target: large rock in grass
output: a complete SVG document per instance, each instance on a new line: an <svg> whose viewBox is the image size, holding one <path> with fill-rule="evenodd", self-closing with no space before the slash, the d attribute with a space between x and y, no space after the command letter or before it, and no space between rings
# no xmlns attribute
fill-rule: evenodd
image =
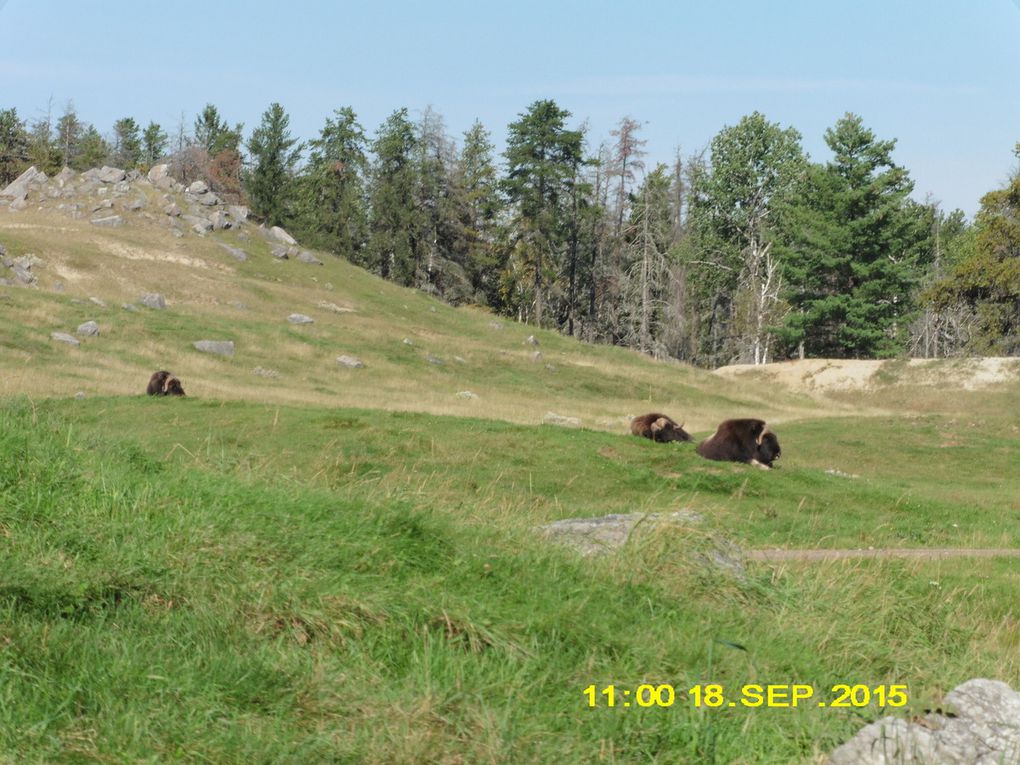
<svg viewBox="0 0 1020 765"><path fill-rule="evenodd" d="M56 341L70 345L73 347L77 347L81 344L78 339L69 334L61 332L51 332L51 338Z"/></svg>
<svg viewBox="0 0 1020 765"><path fill-rule="evenodd" d="M31 166L9 184L2 190L0 190L0 197L5 197L10 198L16 201L23 201L27 196L29 189L29 185L39 177L45 180L45 174L37 170L35 166Z"/></svg>
<svg viewBox="0 0 1020 765"><path fill-rule="evenodd" d="M193 342L193 347L202 352L224 356L233 356L235 352L235 347L233 341L225 340L201 340Z"/></svg>
<svg viewBox="0 0 1020 765"><path fill-rule="evenodd" d="M306 250L301 250L295 255L295 259L303 263L314 265L323 265L323 262Z"/></svg>
<svg viewBox="0 0 1020 765"><path fill-rule="evenodd" d="M355 369L362 368L366 365L358 358L346 355L342 355L337 357L336 361L339 366Z"/></svg>
<svg viewBox="0 0 1020 765"><path fill-rule="evenodd" d="M119 215L113 215L90 219L90 223L93 225L103 227L119 227L123 225L123 218Z"/></svg>
<svg viewBox="0 0 1020 765"><path fill-rule="evenodd" d="M103 183L110 184L120 183L126 179L127 173L123 169L105 166L98 171L97 179Z"/></svg>
<svg viewBox="0 0 1020 765"><path fill-rule="evenodd" d="M165 299L163 295L158 293L146 293L140 298L139 302L148 307L157 310L163 310L167 307Z"/></svg>
<svg viewBox="0 0 1020 765"><path fill-rule="evenodd" d="M97 322L91 320L81 324L77 327L76 334L83 336L99 336L100 330Z"/></svg>
<svg viewBox="0 0 1020 765"><path fill-rule="evenodd" d="M269 235L274 239L288 245L297 245L296 241L286 230L279 226L274 226L268 230Z"/></svg>
<svg viewBox="0 0 1020 765"><path fill-rule="evenodd" d="M314 323L314 319L311 317L304 314L296 313L288 315L288 322L299 325L310 324Z"/></svg>
<svg viewBox="0 0 1020 765"><path fill-rule="evenodd" d="M935 712L910 720L889 716L867 725L852 739L834 751L827 762L831 765L994 765L1020 762L1020 695L1004 682L984 679L972 679L958 686L946 695L944 706L952 711L948 713Z"/></svg>

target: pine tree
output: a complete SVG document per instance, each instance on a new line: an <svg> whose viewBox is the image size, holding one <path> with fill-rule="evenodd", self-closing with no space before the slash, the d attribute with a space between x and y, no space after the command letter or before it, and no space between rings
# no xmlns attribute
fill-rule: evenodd
<svg viewBox="0 0 1020 765"><path fill-rule="evenodd" d="M309 142L309 160L301 181L299 228L311 243L354 262L364 265L367 236L367 216L364 180L367 171L366 138L353 110L349 106L334 111L334 118L328 118L318 138Z"/></svg>
<svg viewBox="0 0 1020 765"><path fill-rule="evenodd" d="M84 131L80 141L78 154L71 166L75 170L83 171L104 165L110 160L110 146L93 125L89 125Z"/></svg>
<svg viewBox="0 0 1020 765"><path fill-rule="evenodd" d="M505 308L516 309L520 318L533 319L537 325L543 325L550 286L559 278L563 264L571 199L571 187L582 159L582 131L568 130L564 125L571 112L559 108L553 100L535 101L518 120L510 124L505 155L509 170L501 185L512 207L508 246L511 254L504 276L502 294Z"/></svg>
<svg viewBox="0 0 1020 765"><path fill-rule="evenodd" d="M245 178L253 215L269 226L281 225L287 221L292 212L293 202L291 195L294 184L294 173L302 147L289 131L289 117L279 103L273 103L263 114L260 126L254 130L247 144L251 166Z"/></svg>
<svg viewBox="0 0 1020 765"><path fill-rule="evenodd" d="M835 157L823 167L813 167L808 174L804 194L792 211L794 236L787 261L788 299L795 310L788 315L784 335L791 344L803 342L805 352L811 355L860 358L890 356L904 350L906 332L912 314L913 294L919 278L918 262L928 252L925 214L907 198L913 186L906 170L892 160L895 140L881 141L854 115L848 114L824 135Z"/></svg>
<svg viewBox="0 0 1020 765"><path fill-rule="evenodd" d="M414 158L417 143L414 128L409 119L406 107L393 112L378 130L372 148L375 159L371 172L370 199L370 228L368 248L368 266L383 277L408 286L414 283L419 264L418 237L420 233L418 214L415 206L416 176Z"/></svg>
<svg viewBox="0 0 1020 765"><path fill-rule="evenodd" d="M117 121L114 125L112 152L112 160L116 166L128 169L136 167L142 157L142 143L140 127L132 117L126 117Z"/></svg>
<svg viewBox="0 0 1020 765"><path fill-rule="evenodd" d="M232 130L224 118L222 119L216 106L207 103L200 115L195 119L193 131L195 143L204 149L210 158L214 158L224 151L238 151L242 138L243 125L239 123Z"/></svg>
<svg viewBox="0 0 1020 765"><path fill-rule="evenodd" d="M498 281L495 277L500 265L497 252L498 228L502 207L498 186L498 176L493 157L494 148L488 132L478 120L464 135L464 144L457 163L456 176L459 193L461 230L459 240L463 248L462 261L475 294L476 302L495 304Z"/></svg>
<svg viewBox="0 0 1020 765"><path fill-rule="evenodd" d="M24 123L18 116L15 108L0 110L0 188L4 187L14 180L26 169L29 156L28 149L29 140Z"/></svg>
<svg viewBox="0 0 1020 765"><path fill-rule="evenodd" d="M167 135L160 125L151 121L144 131L142 138L143 145L142 150L142 160L146 165L150 167L158 162L166 153L169 144L169 140Z"/></svg>
<svg viewBox="0 0 1020 765"><path fill-rule="evenodd" d="M72 167L76 164L85 127L79 119L73 104L68 101L63 115L58 119L56 130L56 140L63 166Z"/></svg>

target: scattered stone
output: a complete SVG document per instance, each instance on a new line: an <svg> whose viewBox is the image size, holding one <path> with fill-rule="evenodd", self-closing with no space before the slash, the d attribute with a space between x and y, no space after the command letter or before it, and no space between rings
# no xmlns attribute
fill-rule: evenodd
<svg viewBox="0 0 1020 765"><path fill-rule="evenodd" d="M102 300L96 297L89 297L89 301L98 306L102 308L106 308L107 307L106 303Z"/></svg>
<svg viewBox="0 0 1020 765"><path fill-rule="evenodd" d="M441 366L445 363L443 359L439 357L435 356L430 353L426 353L426 362L432 365Z"/></svg>
<svg viewBox="0 0 1020 765"><path fill-rule="evenodd" d="M149 169L147 177L150 182L159 188L168 188L173 182L169 172L170 168L168 164L158 164Z"/></svg>
<svg viewBox="0 0 1020 765"><path fill-rule="evenodd" d="M288 245L296 245L297 243L293 237L281 227L277 226L273 226L269 231L269 235L278 241Z"/></svg>
<svg viewBox="0 0 1020 765"><path fill-rule="evenodd" d="M314 319L311 317L303 314L295 313L288 316L288 322L301 325L304 324L310 324L314 323Z"/></svg>
<svg viewBox="0 0 1020 765"><path fill-rule="evenodd" d="M1020 695L1004 682L986 679L971 679L958 686L946 695L944 704L952 709L951 713L931 712L921 718L904 719L888 716L866 726L852 739L835 750L827 761L831 765L927 765L934 762L943 765L995 765L1020 761Z"/></svg>
<svg viewBox="0 0 1020 765"><path fill-rule="evenodd" d="M852 479L856 479L860 477L858 474L850 474L840 470L836 469L827 469L825 472L826 474L844 478Z"/></svg>
<svg viewBox="0 0 1020 765"><path fill-rule="evenodd" d="M78 347L80 343L78 339L69 334L61 332L51 332L51 338L59 342L65 343L74 347Z"/></svg>
<svg viewBox="0 0 1020 765"><path fill-rule="evenodd" d="M232 224L227 217L222 211L216 211L211 215L209 220L214 230L221 230L231 228Z"/></svg>
<svg viewBox="0 0 1020 765"><path fill-rule="evenodd" d="M566 519L541 526L538 530L549 539L571 546L584 556L609 552L623 547L637 528L656 528L664 525L687 526L700 524L703 520L703 516L690 510L679 510L665 515L640 513L614 514L592 518Z"/></svg>
<svg viewBox="0 0 1020 765"><path fill-rule="evenodd" d="M579 418L561 415L551 412L547 412L543 418L542 422L546 424L551 424L569 427L581 427L581 421Z"/></svg>
<svg viewBox="0 0 1020 765"><path fill-rule="evenodd" d="M537 339L534 335L529 335L525 342L532 345L537 346L539 345L539 341Z"/></svg>
<svg viewBox="0 0 1020 765"><path fill-rule="evenodd" d="M125 210L130 211L137 211L143 209L147 204L144 198L139 197L128 203L124 205Z"/></svg>
<svg viewBox="0 0 1020 765"><path fill-rule="evenodd" d="M315 265L323 265L323 262L306 250L301 250L296 254L295 259L303 263Z"/></svg>
<svg viewBox="0 0 1020 765"><path fill-rule="evenodd" d="M182 212L176 203L171 202L163 208L163 212L168 216L173 217L181 217Z"/></svg>
<svg viewBox="0 0 1020 765"><path fill-rule="evenodd" d="M362 368L366 365L361 360L355 357L344 355L337 357L336 361L338 365L349 368Z"/></svg>
<svg viewBox="0 0 1020 765"><path fill-rule="evenodd" d="M199 200L200 204L206 206L214 206L220 204L220 200L218 196L211 192L200 195Z"/></svg>
<svg viewBox="0 0 1020 765"><path fill-rule="evenodd" d="M123 218L118 215L113 215L100 218L95 218L90 220L90 224L102 227L120 227L123 223Z"/></svg>
<svg viewBox="0 0 1020 765"><path fill-rule="evenodd" d="M158 293L146 293L140 298L139 302L148 307L153 309L160 310L166 309L167 305L164 296Z"/></svg>
<svg viewBox="0 0 1020 765"><path fill-rule="evenodd" d="M272 369L267 369L257 366L251 371L257 376L275 379L280 377L280 373L276 370Z"/></svg>
<svg viewBox="0 0 1020 765"><path fill-rule="evenodd" d="M288 248L286 245L278 244L272 244L270 248L272 256L281 260L287 260L289 257Z"/></svg>
<svg viewBox="0 0 1020 765"><path fill-rule="evenodd" d="M193 347L197 350L207 353L224 356L233 356L235 352L235 346L233 341L225 340L202 340L193 342Z"/></svg>
<svg viewBox="0 0 1020 765"><path fill-rule="evenodd" d="M542 354L540 351L536 351L531 354L530 358L533 363L539 363L542 359Z"/></svg>
<svg viewBox="0 0 1020 765"><path fill-rule="evenodd" d="M65 166L54 178L54 181L59 188L63 188L68 184L76 177L76 173L68 167Z"/></svg>
<svg viewBox="0 0 1020 765"><path fill-rule="evenodd" d="M478 395L470 391L461 391L456 394L459 398L472 400L480 398Z"/></svg>
<svg viewBox="0 0 1020 765"><path fill-rule="evenodd" d="M248 260L246 253L242 249L223 243L219 243L222 248L226 250L229 254L240 262L244 262Z"/></svg>
<svg viewBox="0 0 1020 765"><path fill-rule="evenodd" d="M321 309L340 314L354 312L354 309L347 307L343 307L339 306L334 303L325 301L319 301L316 306Z"/></svg>
<svg viewBox="0 0 1020 765"><path fill-rule="evenodd" d="M17 201L25 201L29 190L29 185L39 176L45 179L45 174L39 172L35 166L31 166L9 184L2 190L0 190L0 197L7 197Z"/></svg>
<svg viewBox="0 0 1020 765"><path fill-rule="evenodd" d="M139 310L137 306L133 304L129 303L125 303L121 306L123 310L126 310L132 312L136 312Z"/></svg>
<svg viewBox="0 0 1020 765"><path fill-rule="evenodd" d="M141 172L137 169L133 169L127 172L126 180L130 182L134 182L139 181L142 177Z"/></svg>
<svg viewBox="0 0 1020 765"><path fill-rule="evenodd" d="M111 199L105 199L92 207L91 212L94 213L104 209L109 209L113 207L113 203Z"/></svg>
<svg viewBox="0 0 1020 765"><path fill-rule="evenodd" d="M501 330L505 327L501 322L497 321L491 321L488 326L492 329L497 330Z"/></svg>
<svg viewBox="0 0 1020 765"><path fill-rule="evenodd" d="M203 233L212 230L213 226L211 222L207 219L193 215L182 215L181 220L186 223L189 224L196 233Z"/></svg>
<svg viewBox="0 0 1020 765"><path fill-rule="evenodd" d="M197 195L201 195L205 194L209 191L209 187L204 181L196 180L188 186L187 191L189 193Z"/></svg>
<svg viewBox="0 0 1020 765"><path fill-rule="evenodd" d="M77 391L74 397L76 401L77 400L84 400L86 397L86 393L83 391Z"/></svg>
<svg viewBox="0 0 1020 765"><path fill-rule="evenodd" d="M98 173L97 178L100 182L108 184L115 184L125 180L126 176L126 172L121 169L107 166L103 166Z"/></svg>
<svg viewBox="0 0 1020 765"><path fill-rule="evenodd" d="M465 359L459 356L454 356L453 358L455 362L463 364L463 363L467 363Z"/></svg>
<svg viewBox="0 0 1020 765"><path fill-rule="evenodd" d="M125 180L117 183L113 185L113 190L116 195L121 195L125 194L130 191L130 187L129 183Z"/></svg>
<svg viewBox="0 0 1020 765"><path fill-rule="evenodd" d="M94 321L90 320L81 324L77 327L76 334L84 336L99 336L100 332L98 324Z"/></svg>
<svg viewBox="0 0 1020 765"><path fill-rule="evenodd" d="M551 364L546 364L545 367L548 371L556 371L556 369L555 365Z"/></svg>
<svg viewBox="0 0 1020 765"><path fill-rule="evenodd" d="M245 206L231 205L227 209L230 216L239 222L243 222L247 220L249 213L249 208Z"/></svg>
<svg viewBox="0 0 1020 765"><path fill-rule="evenodd" d="M403 337L402 343L405 345L412 346L415 344L410 339L405 337L404 339Z"/></svg>

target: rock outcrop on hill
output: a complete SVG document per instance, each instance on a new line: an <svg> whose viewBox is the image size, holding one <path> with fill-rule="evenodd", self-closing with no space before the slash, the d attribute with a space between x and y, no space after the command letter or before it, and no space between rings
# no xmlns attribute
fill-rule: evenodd
<svg viewBox="0 0 1020 765"><path fill-rule="evenodd" d="M106 166L78 173L66 168L52 178L32 166L0 192L0 204L6 202L10 210L16 211L33 207L40 209L54 209L77 219L90 216L90 222L99 226L119 226L127 224L136 216L163 222L178 231L184 223L196 234L239 227L247 223L248 208L238 205L227 205L202 181L195 181L186 187L171 176L169 165L159 164L150 169L146 177L137 171ZM274 240L294 241L281 229L268 232ZM153 214L150 209L160 210L162 214Z"/></svg>

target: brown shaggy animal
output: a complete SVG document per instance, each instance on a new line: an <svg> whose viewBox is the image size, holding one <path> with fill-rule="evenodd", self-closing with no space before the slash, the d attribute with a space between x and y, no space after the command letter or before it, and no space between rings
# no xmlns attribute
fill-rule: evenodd
<svg viewBox="0 0 1020 765"><path fill-rule="evenodd" d="M182 396L186 395L180 381L168 371L162 370L154 373L151 377L147 387L147 394L151 396L167 396L169 395Z"/></svg>
<svg viewBox="0 0 1020 765"><path fill-rule="evenodd" d="M649 413L633 419L631 425L631 434L662 443L674 441L693 441L693 437L684 430L682 424L678 424L671 418L660 413Z"/></svg>
<svg viewBox="0 0 1020 765"><path fill-rule="evenodd" d="M744 462L765 469L771 469L773 461L780 458L781 452L778 439L762 419L734 419L721 422L714 435L698 444L696 450L699 455L711 460Z"/></svg>

